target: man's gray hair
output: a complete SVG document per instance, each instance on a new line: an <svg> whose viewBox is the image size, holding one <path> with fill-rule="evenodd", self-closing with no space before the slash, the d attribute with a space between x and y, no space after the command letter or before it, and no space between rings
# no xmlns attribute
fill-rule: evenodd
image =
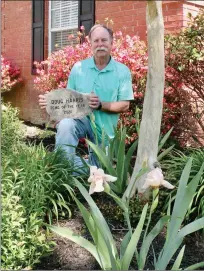
<svg viewBox="0 0 204 271"><path fill-rule="evenodd" d="M106 25L100 24L95 24L91 29L88 36L89 38L90 39L91 39L91 35L94 30L99 27L101 27L107 30L112 40L113 38L113 33L112 29L108 28Z"/></svg>

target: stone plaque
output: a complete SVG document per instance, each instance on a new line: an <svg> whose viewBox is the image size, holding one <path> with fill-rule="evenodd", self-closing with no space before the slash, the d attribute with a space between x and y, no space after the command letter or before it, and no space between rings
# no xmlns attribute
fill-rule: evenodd
<svg viewBox="0 0 204 271"><path fill-rule="evenodd" d="M92 110L89 106L89 100L90 94L83 94L76 91L74 91L70 89L57 89L45 94L45 95L47 103L46 110L47 112L50 116L50 120L56 121L60 121L64 118L82 118L92 112Z"/></svg>

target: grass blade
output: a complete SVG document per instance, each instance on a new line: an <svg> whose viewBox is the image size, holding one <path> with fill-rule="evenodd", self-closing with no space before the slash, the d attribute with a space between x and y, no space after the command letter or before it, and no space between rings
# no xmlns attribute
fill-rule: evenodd
<svg viewBox="0 0 204 271"><path fill-rule="evenodd" d="M177 192L173 210L171 220L169 224L168 231L168 236L172 236L173 234L177 233L180 227L182 222L181 215L181 206L184 205L183 201L184 199L186 188L187 183L189 178L192 162L192 158L190 158L187 163L183 171L179 182L179 186Z"/></svg>
<svg viewBox="0 0 204 271"><path fill-rule="evenodd" d="M92 216L99 230L105 241L108 248L112 268L115 270L117 269L116 259L118 259L118 253L116 247L115 242L109 228L107 223L102 214L90 195L88 193L81 183L76 180L75 181L76 185L88 203L90 207L92 212Z"/></svg>
<svg viewBox="0 0 204 271"><path fill-rule="evenodd" d="M136 140L131 146L128 151L125 158L124 173L124 179L127 180L128 171L130 164L131 159L136 148L138 143L138 140Z"/></svg>
<svg viewBox="0 0 204 271"><path fill-rule="evenodd" d="M183 238L187 235L199 230L203 228L204 228L204 217L199 219L198 219L183 227L179 232L177 236L177 238Z"/></svg>
<svg viewBox="0 0 204 271"><path fill-rule="evenodd" d="M171 270L179 270L180 265L182 261L185 249L185 244L180 251L174 263L174 265L173 265Z"/></svg>
<svg viewBox="0 0 204 271"><path fill-rule="evenodd" d="M139 263L138 263L140 271L141 269L142 271L145 265L147 254L149 250L150 246L157 235L160 233L164 226L166 224L170 217L169 216L165 216L161 218L150 232L146 237L142 244L142 246L140 250L139 257Z"/></svg>
<svg viewBox="0 0 204 271"><path fill-rule="evenodd" d="M182 201L178 200L179 195L177 191L176 199L177 205L179 201L181 206L177 206L178 210L175 210L175 205L170 223L172 228L168 227L167 231L168 237L165 244L162 256L157 263L157 270L165 270L170 260L183 241L183 238L187 235L202 228L204 224L204 218L199 219L193 222L186 226L178 232L185 215L187 211L189 205L193 197L204 169L204 162L198 173L188 185L186 188L187 179L183 179L185 186L183 187L184 191L182 193ZM181 176L185 176L189 177L189 171L192 163L192 159L189 159ZM179 188L184 185L180 182Z"/></svg>
<svg viewBox="0 0 204 271"><path fill-rule="evenodd" d="M164 136L160 142L158 148L158 152L159 152L169 137L173 129L173 126Z"/></svg>
<svg viewBox="0 0 204 271"><path fill-rule="evenodd" d="M157 160L160 161L173 149L175 145L173 145L171 146L165 150L159 155L158 154Z"/></svg>
<svg viewBox="0 0 204 271"><path fill-rule="evenodd" d="M92 254L99 264L100 264L100 259L99 261L98 255L96 249L96 247L90 242L84 238L70 230L70 229L62 227L52 226L48 226L49 229L61 236L67 238L77 244L89 251Z"/></svg>
<svg viewBox="0 0 204 271"><path fill-rule="evenodd" d="M118 178L115 184L119 189L120 193L124 192L123 191L124 186L125 188L126 183L123 182L127 181L123 178L124 173L124 169L125 151L125 145L126 129L124 129L121 135L119 146L117 158L117 167L116 165L117 178Z"/></svg>
<svg viewBox="0 0 204 271"><path fill-rule="evenodd" d="M102 268L106 268L111 266L110 258L109 256L108 249L104 240L104 239L98 230L91 215L91 214L77 198L75 198L75 200L83 217L89 231L94 241L97 251L99 258L100 259Z"/></svg>
<svg viewBox="0 0 204 271"><path fill-rule="evenodd" d="M98 158L107 170L109 174L113 176L117 176L116 173L116 172L111 163L109 159L106 155L100 148L101 147L99 147L93 143L87 140L86 141L93 150L97 156Z"/></svg>
<svg viewBox="0 0 204 271"><path fill-rule="evenodd" d="M142 212L141 217L136 229L135 230L128 245L123 258L122 263L122 267L121 265L122 270L128 270L133 256L135 252L137 245L138 242L142 231L143 227L147 212L148 204L146 204L143 209Z"/></svg>
<svg viewBox="0 0 204 271"><path fill-rule="evenodd" d="M204 262L201 262L190 266L184 269L187 270L195 270L201 267L204 267Z"/></svg>
<svg viewBox="0 0 204 271"><path fill-rule="evenodd" d="M126 250L128 244L131 238L131 234L129 230L124 237L121 243L120 250L120 259L122 259Z"/></svg>

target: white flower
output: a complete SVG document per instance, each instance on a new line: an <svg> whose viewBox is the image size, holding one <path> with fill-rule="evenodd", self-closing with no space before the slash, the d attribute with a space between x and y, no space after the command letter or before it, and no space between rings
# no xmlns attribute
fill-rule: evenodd
<svg viewBox="0 0 204 271"><path fill-rule="evenodd" d="M155 188L160 187L158 186L163 186L169 189L173 189L175 187L165 180L161 169L157 167L158 168L156 168L152 170L148 173L144 184L142 188L143 189L145 190L150 187Z"/></svg>
<svg viewBox="0 0 204 271"><path fill-rule="evenodd" d="M89 194L93 194L95 192L100 192L104 191L104 187L107 182L113 182L117 180L117 178L110 175L104 173L104 170L99 168L99 169L95 166L90 166L90 176L88 180L91 184L90 185Z"/></svg>
<svg viewBox="0 0 204 271"><path fill-rule="evenodd" d="M4 105L2 105L2 111L7 111L8 108Z"/></svg>

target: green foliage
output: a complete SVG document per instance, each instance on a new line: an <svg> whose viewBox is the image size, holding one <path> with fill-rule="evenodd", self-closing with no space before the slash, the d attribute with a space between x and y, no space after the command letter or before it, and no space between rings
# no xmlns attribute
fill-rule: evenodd
<svg viewBox="0 0 204 271"><path fill-rule="evenodd" d="M27 215L26 209L20 202L20 197L16 196L16 191L19 189L18 184L15 184L7 178L2 180L2 209L1 232L1 268L4 270L14 270L26 268L27 269L32 268L39 260L41 256L46 254L50 252L54 243L46 240L46 236L42 228L43 220L38 218L38 214L34 213Z"/></svg>
<svg viewBox="0 0 204 271"><path fill-rule="evenodd" d="M93 194L93 198L97 205L98 205L100 210L106 219L110 221L112 223L119 223L123 225L127 223L124 221L124 216L123 211L111 198L107 198L106 195L101 196L97 194L98 195ZM145 203L140 200L138 196L135 197L130 199L129 204L129 214L130 220L132 227L136 227L140 219L141 213ZM159 195L159 199L158 206L152 216L152 220L151 224L157 222L159 216L164 215L165 213L163 209L164 201L167 197L168 193L163 191L160 191ZM147 223L145 220L144 224L146 225ZM148 210L148 212L150 207L149 205ZM151 203L151 198L149 202Z"/></svg>
<svg viewBox="0 0 204 271"><path fill-rule="evenodd" d="M9 156L9 153L13 154L17 149L19 145L22 141L23 135L23 130L21 126L21 122L18 117L19 112L17 108L13 108L10 104L2 104L2 109L1 130L1 143L2 159L3 157L3 160L5 155Z"/></svg>
<svg viewBox="0 0 204 271"><path fill-rule="evenodd" d="M180 178L179 185L175 199L175 201L170 220L167 226L167 234L165 243L163 248L159 256L155 265L156 270L166 270L167 266L171 259L182 243L185 236L199 230L204 228L204 217L196 220L185 226L181 228L183 221L188 210L188 207L192 200L195 192L198 186L199 182L202 177L204 170L204 161L201 166L201 167L197 173L192 180L188 182L190 175L192 163L193 158L190 158L185 166L185 167ZM167 212L170 213L170 205ZM176 267L179 268L179 266Z"/></svg>
<svg viewBox="0 0 204 271"><path fill-rule="evenodd" d="M5 180L10 180L17 185L16 195L21 198L21 202L24 206L28 215L36 211L41 218L46 214L51 221L53 214L58 220L59 210L60 210L61 215L72 215L68 204L69 200L67 193L65 195L63 184L68 184L69 186L72 182L72 176L73 166L70 165L67 159L65 159L61 150L50 153L41 144L38 146L33 145L27 146L25 145L21 151L18 151L17 155L13 155L6 165L7 169L5 175Z"/></svg>
<svg viewBox="0 0 204 271"><path fill-rule="evenodd" d="M59 227L53 226L48 227L59 235L66 237L76 243L88 250L95 258L100 265L103 270L128 270L133 256L134 254L134 250L139 240L142 230L147 211L147 204L142 211L141 218L136 229L128 238L124 238L123 242L121 243L120 256L117 250L115 242L107 223L102 214L93 200L81 183L76 180L76 185L85 199L89 205L90 211L86 208L82 204L73 194L72 195L80 210L89 231L93 239L93 243L89 241L81 236L74 234L71 230ZM124 212L128 211L126 204L121 201L113 192L111 194L117 202L120 205ZM71 194L72 192L68 188L68 189Z"/></svg>
<svg viewBox="0 0 204 271"><path fill-rule="evenodd" d="M138 142L137 140L130 146L127 151L125 147L126 133L126 128L121 126L118 130L115 128L115 133L113 138L109 140L108 148L107 146L106 148L105 139L101 141L103 142L99 145L86 140L89 145L96 155L100 163L100 167L104 169L107 173L113 176L117 177L117 181L110 184L112 190L120 195L124 194L125 190L130 194L132 189L129 185L128 189L127 187L130 180L130 176L132 175L134 163L133 162L133 154L136 153L136 150ZM174 144L166 149L163 148L169 137L173 129L172 127L165 135L160 137L158 149L158 161L160 161L174 148ZM139 131L139 125L135 128ZM143 171L139 173L143 174ZM147 169L142 170L148 170Z"/></svg>
<svg viewBox="0 0 204 271"><path fill-rule="evenodd" d="M27 146L23 140L24 136L24 130L18 117L18 110L8 105L7 107L3 106L2 117L2 152L3 156L2 163L2 189L3 187L2 200L3 209L2 216L2 256L1 260L3 269L29 269L34 268L36 263L52 249L53 243L47 240L48 231L43 230L44 220L51 222L53 218L63 217L71 215L70 204L70 200L64 188L64 183L69 187L72 183L72 176L73 172L77 173L77 169L65 158L63 151L59 149L52 153L43 147L42 143L37 146L29 144Z"/></svg>
<svg viewBox="0 0 204 271"><path fill-rule="evenodd" d="M117 205L113 199L105 197L107 196L105 195L102 196L104 197L100 197L100 195L94 195L93 193L93 198L98 206L99 206L100 211L103 213L104 217L116 223L120 222L119 223L123 224L125 223L124 219L123 210ZM140 201L138 197L136 197L129 200L129 213L131 224L134 227L138 224L144 204Z"/></svg>
<svg viewBox="0 0 204 271"><path fill-rule="evenodd" d="M164 160L162 164L162 168L164 168L166 173L166 179L171 180L171 182L178 186L179 177L187 161L189 156L193 158L192 164L192 168L189 179L192 180L199 170L204 160L204 149L190 149L185 152L178 151L173 151L168 155L167 159ZM197 218L204 216L204 172L200 179L200 181L196 190L193 198L189 206L185 219L185 223L195 220ZM167 198L165 207L167 208L167 206L170 199L173 203L175 199L176 190L172 190L174 191L170 192Z"/></svg>
<svg viewBox="0 0 204 271"><path fill-rule="evenodd" d="M126 188L129 176L132 174L133 169L131 163L132 156L137 146L137 140L134 142L127 152L126 151L125 147L126 133L126 129L121 127L119 130L115 130L115 134L113 139L109 139L109 145L107 149L104 146L106 145L102 143L102 147L99 147L93 143L87 140L87 142L93 150L97 156L102 167L111 175L117 177L117 181L113 184L110 185L112 189L119 194L122 194Z"/></svg>
<svg viewBox="0 0 204 271"><path fill-rule="evenodd" d="M88 250L95 258L103 270L129 270L134 253L137 261L137 266L139 270L144 270L145 265L149 250L153 241L162 230L165 225L167 225L166 240L164 245L157 259L155 255L154 264L156 270L165 270L175 253L179 248L182 243L185 236L203 228L204 222L204 218L198 219L182 228L181 227L189 205L193 197L204 170L204 162L198 172L190 182L188 182L191 170L192 162L192 158L190 158L187 163L182 173L177 192L174 207L172 211L168 207L167 215L160 218L154 227L150 231L149 228L152 215L158 205L159 189L154 189L152 193L152 202L148 212L148 203L143 207L139 222L134 230L131 227L129 216L129 200L120 199L110 188L106 183L105 188L105 192L114 199L116 203L120 206L123 211L128 227L128 231L122 240L119 253L117 249L116 244L107 223L99 209L90 195L80 182L75 181L77 187L89 205L90 211L80 202L72 192L69 187L67 187L72 196L77 204L92 238L90 241L79 235L74 234L71 230L60 227L50 226L51 230L60 235L69 239ZM179 253L173 265L172 269L180 269L180 265L184 254L185 245ZM137 246L144 228L144 233L141 245L139 249ZM201 267L204 263L199 263L196 267ZM148 217L147 225L145 227L145 221ZM192 269L192 266L186 268Z"/></svg>

